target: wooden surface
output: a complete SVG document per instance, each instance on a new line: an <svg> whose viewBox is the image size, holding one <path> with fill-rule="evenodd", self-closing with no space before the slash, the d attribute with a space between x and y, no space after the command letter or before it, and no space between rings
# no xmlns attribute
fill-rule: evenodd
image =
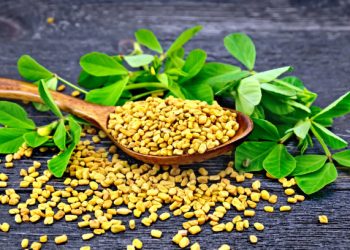
<svg viewBox="0 0 350 250"><path fill-rule="evenodd" d="M291 65L295 67L295 74L301 77L309 88L319 93L318 105L324 106L350 88L350 2L344 0L316 1L306 0L284 1L280 0L258 1L173 1L169 4L161 1L130 1L121 2L109 0L100 1L94 0L62 1L0 0L0 77L19 78L16 69L16 61L20 55L28 53L52 70L72 81L76 79L79 71L78 60L82 54L95 50L113 54L127 51L136 28L152 28L165 45L169 44L176 34L185 28L201 23L205 28L187 47L192 48L200 47L208 51L210 60L217 60L229 62L233 60L224 49L222 39L227 33L240 31L247 32L257 44L257 69L262 70L280 66ZM257 248L266 249L350 249L350 170L340 169L338 181L293 208L293 212L268 214L261 212L263 204L259 204L256 220L264 222L266 228L264 232L258 233L251 229L243 233L212 233L209 227L205 226L203 232L197 236L191 237L192 242L198 241L204 249L215 249L225 242L237 249ZM151 227L163 230L164 236L161 240L151 239L149 235L150 229L140 226L138 230L116 235L108 234L94 238L89 242L83 242L80 235L87 231L78 229L75 223L57 223L52 226L45 226L41 223L15 225L13 218L7 212L9 207L1 205L0 210L0 222L8 221L12 226L9 234L0 233L0 249L19 249L21 239L27 237L36 241L41 234L49 234L50 242L45 245L43 249L78 249L83 245L90 244L93 249L124 249L136 236L144 242L144 249L173 249L177 247L171 243L171 236L180 228L182 219L177 217L165 222L159 222ZM20 160L13 169L4 169L3 162L0 166L1 171L10 175L10 187L14 187L25 197L29 191L18 188L19 180L19 169L30 164L31 160ZM349 116L336 120L334 131L350 142ZM230 156L223 156L200 164L214 173L224 168ZM278 184L259 175L264 187L281 196L279 204L284 204L286 199L282 194L282 190ZM39 124L51 119L49 114L37 112L28 104L26 108ZM59 247L54 244L52 237L64 233L69 234L69 243ZM316 223L318 214L327 214L330 222L327 226ZM252 246L246 238L253 232L260 238L257 246ZM36 153L34 159L45 162L49 157ZM46 23L46 17L55 17L55 23L51 25ZM53 180L54 185L63 186L60 180ZM101 145L108 146L110 142L106 141Z"/></svg>

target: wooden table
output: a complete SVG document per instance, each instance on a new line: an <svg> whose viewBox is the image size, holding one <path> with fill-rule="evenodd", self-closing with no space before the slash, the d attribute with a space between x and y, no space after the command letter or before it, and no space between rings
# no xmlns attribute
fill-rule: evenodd
<svg viewBox="0 0 350 250"><path fill-rule="evenodd" d="M0 5L0 73L2 77L19 78L16 68L16 62L20 55L29 54L54 71L74 82L79 71L78 61L80 56L91 51L99 51L113 54L125 52L136 29L145 27L154 30L165 45L169 44L181 30L199 23L204 26L203 31L189 44L187 48L202 48L209 52L209 61L217 60L227 62L233 61L232 57L224 50L222 38L229 33L238 31L247 32L255 41L257 48L257 69L262 70L288 65L295 66L295 74L302 78L308 87L319 94L318 104L324 106L349 89L350 75L350 2L345 0L329 1L251 1L239 0L232 3L228 1L173 1L169 4L164 1L105 1L87 0L69 1L1 0ZM281 213L267 214L262 212L262 204L259 205L256 220L262 221L266 228L264 232L258 234L252 229L242 233L212 233L209 226L205 226L202 233L191 238L192 242L198 241L204 249L215 249L225 242L237 249L255 248L276 249L326 249L330 248L343 249L350 248L350 173L349 169L339 169L339 179L322 191L310 197L305 202L295 205L291 213ZM144 249L173 249L177 247L171 243L171 237L181 226L182 218L174 217L167 222L158 222L152 228L162 229L165 235L161 240L149 238L150 229L139 225L138 230L115 235L109 233L95 238L87 243L82 241L81 236L86 230L77 229L76 223L59 222L51 226L44 226L42 222L35 224L28 223L16 225L12 216L8 215L9 206L0 206L0 222L8 221L11 225L11 233L0 233L0 249L19 249L21 239L27 237L31 240L38 240L39 235L48 234L50 240L43 249L78 249L83 245L90 244L93 249L124 249L136 236L144 242ZM18 188L20 167L29 167L31 160L25 159L18 162L13 169L5 169L2 162L0 166L1 170L10 176L10 185L24 196L28 195L28 190ZM337 119L333 131L350 142L349 116ZM224 168L230 156L223 156L201 164L214 173ZM263 182L263 186L280 196L279 204L284 204L286 199L279 184L258 175ZM25 105L26 109L39 124L51 119L50 114L37 112L29 105ZM62 246L56 246L53 242L53 237L65 233L69 235L69 242ZM317 220L318 214L327 214L330 221L328 225L320 225ZM259 243L255 247L248 242L248 236L254 232L259 238ZM44 162L49 158L36 152L34 159ZM52 25L46 22L47 17L54 17L55 21ZM61 180L53 180L54 185L62 186ZM108 146L110 142L106 141L101 145Z"/></svg>

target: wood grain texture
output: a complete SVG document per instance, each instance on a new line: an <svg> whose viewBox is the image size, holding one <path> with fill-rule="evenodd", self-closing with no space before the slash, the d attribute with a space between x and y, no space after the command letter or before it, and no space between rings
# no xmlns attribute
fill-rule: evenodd
<svg viewBox="0 0 350 250"><path fill-rule="evenodd" d="M262 70L280 66L291 65L295 67L295 74L301 77L310 89L319 93L318 105L325 106L350 88L350 2L345 0L304 1L298 0L243 1L211 1L207 0L195 1L139 1L85 0L69 1L1 0L0 5L0 76L19 79L16 69L16 62L19 56L26 53L31 55L53 71L65 76L68 80L75 81L79 71L78 61L80 56L91 51L98 51L117 54L127 52L130 47L134 31L139 28L151 28L160 37L163 44L169 45L175 35L185 28L198 24L204 25L204 30L186 47L191 48L202 48L208 51L210 61L215 60L229 62L234 61L225 50L221 41L226 34L239 31L248 33L254 40L257 46L257 68ZM350 213L348 207L350 199L350 169L340 169L338 181L293 208L293 212L269 214L258 212L256 217L250 221L262 221L267 229L259 234L252 229L242 233L212 233L207 225L199 236L191 237L192 242L198 241L204 249L215 249L225 242L237 249L255 248L260 249L350 249ZM43 249L79 249L80 246L88 244L94 249L124 249L136 236L144 242L144 249L177 249L171 242L171 237L181 226L183 219L173 218L166 222L157 222L152 228L161 229L164 233L162 240L152 239L149 234L150 229L139 225L137 230L117 235L108 234L97 237L88 242L83 242L80 236L88 230L77 229L75 223L66 223L60 222L52 226L45 226L41 223L16 225L7 211L9 207L1 205L0 210L0 222L7 221L12 225L10 234L0 233L0 249L19 249L21 239L25 237L35 241L44 233L49 235L50 242L45 245ZM31 160L18 161L14 169L6 169L0 164L1 172L7 173L10 178L10 187L16 188L23 196L30 195L26 189L18 189L20 168L30 166ZM186 166L196 168L203 165L214 174L224 168L230 157L223 156L198 165ZM333 131L350 141L349 116L337 119ZM284 204L286 199L282 194L282 190L277 183L258 175L263 182L263 186L281 197L279 204ZM54 118L48 114L36 112L30 105L25 105L27 110L37 123L42 124ZM69 242L61 247L53 244L53 237L63 233L69 234ZM317 216L324 213L329 216L330 221L328 225L317 224ZM252 232L259 237L258 245L252 246L248 241L248 237ZM34 159L45 162L50 156L36 153ZM55 23L51 25L46 23L46 17L55 17ZM64 187L60 180L51 180L54 185ZM110 142L104 141L100 146L108 146ZM236 212L230 211L228 219ZM259 204L258 210L262 210L263 204ZM122 158L128 158L121 153Z"/></svg>

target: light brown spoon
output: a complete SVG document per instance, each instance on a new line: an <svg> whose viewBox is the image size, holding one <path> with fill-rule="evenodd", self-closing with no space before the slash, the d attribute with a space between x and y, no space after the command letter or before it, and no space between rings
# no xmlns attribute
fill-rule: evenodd
<svg viewBox="0 0 350 250"><path fill-rule="evenodd" d="M253 123L249 117L237 111L230 110L237 113L237 121L240 126L236 134L232 139L225 143L207 151L203 154L196 153L191 155L171 156L156 156L141 154L133 151L120 144L108 133L107 128L108 119L110 113L114 112L115 107L111 106L102 106L86 102L82 100L53 91L51 91L51 95L61 110L75 115L85 120L102 129L120 149L130 156L146 163L164 165L178 165L189 164L197 162L201 162L223 154L234 149L253 129ZM38 102L42 102L36 86L32 84L10 79L0 78L0 98L12 99Z"/></svg>

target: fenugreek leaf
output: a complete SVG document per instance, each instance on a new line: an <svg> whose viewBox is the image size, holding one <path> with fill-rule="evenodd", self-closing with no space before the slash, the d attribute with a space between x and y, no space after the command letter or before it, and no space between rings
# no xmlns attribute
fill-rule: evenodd
<svg viewBox="0 0 350 250"><path fill-rule="evenodd" d="M145 54L141 54L139 55L135 55L125 56L123 57L130 67L137 68L146 65L150 64L154 59L155 58L151 55Z"/></svg>
<svg viewBox="0 0 350 250"><path fill-rule="evenodd" d="M254 123L254 128L252 133L250 134L249 139L252 140L260 140L277 141L281 138L278 131L275 125L268 121L263 119L252 118L252 119Z"/></svg>
<svg viewBox="0 0 350 250"><path fill-rule="evenodd" d="M311 194L316 192L320 190L337 179L338 174L334 164L329 162L330 163L326 163L323 167L318 170L314 172L303 175L297 176L295 178L297 184L302 191L307 194Z"/></svg>
<svg viewBox="0 0 350 250"><path fill-rule="evenodd" d="M305 138L309 131L311 126L311 123L309 119L304 119L306 120L300 120L292 129L294 133L298 138L303 139Z"/></svg>
<svg viewBox="0 0 350 250"><path fill-rule="evenodd" d="M317 121L318 119L333 118L339 117L349 113L350 111L350 92L347 92L347 93L340 97L335 101L323 109L314 116L311 118Z"/></svg>
<svg viewBox="0 0 350 250"><path fill-rule="evenodd" d="M81 130L82 132L81 126L77 123L75 119L70 116L68 118L70 130L70 132L73 138L73 142L74 144L78 144L80 140L81 134Z"/></svg>
<svg viewBox="0 0 350 250"><path fill-rule="evenodd" d="M146 29L140 29L135 32L135 36L138 43L146 47L151 50L155 51L159 53L163 53L163 49L154 33L150 30Z"/></svg>
<svg viewBox="0 0 350 250"><path fill-rule="evenodd" d="M47 69L41 65L29 55L22 55L19 59L17 63L17 68L20 75L25 79L29 81L38 81L42 79L44 79L51 78L54 74Z"/></svg>
<svg viewBox="0 0 350 250"><path fill-rule="evenodd" d="M347 150L343 150L345 151L338 152L332 155L332 158L338 163L343 166L350 167L350 151L349 149Z"/></svg>
<svg viewBox="0 0 350 250"><path fill-rule="evenodd" d="M207 57L206 52L200 49L195 49L190 52L187 57L184 65L181 69L188 74L186 75L188 76L180 77L179 82L180 84L192 78L198 74L202 68L205 63Z"/></svg>
<svg viewBox="0 0 350 250"><path fill-rule="evenodd" d="M0 124L4 125L11 128L35 129L35 124L33 120L29 119L26 111L20 106L18 104L6 101L0 101Z"/></svg>
<svg viewBox="0 0 350 250"><path fill-rule="evenodd" d="M76 145L73 143L71 143L66 150L65 150L60 153L55 157L48 161L48 167L51 172L54 176L59 178L63 176L64 172L65 171L68 164L71 156L74 150Z"/></svg>
<svg viewBox="0 0 350 250"><path fill-rule="evenodd" d="M213 104L212 103L214 99L214 94L212 89L208 84L198 83L190 83L192 84L187 84L183 86L181 86L181 90L184 94L186 98L186 99L193 100L198 100L205 101L209 104Z"/></svg>
<svg viewBox="0 0 350 250"><path fill-rule="evenodd" d="M57 77L52 77L48 79L45 79L44 81L46 85L47 85L48 89L52 90L56 90L58 81ZM50 109L47 105L40 103L34 102L32 103L36 110L43 112L50 110ZM37 85L40 84L38 83L40 82L33 83Z"/></svg>
<svg viewBox="0 0 350 250"><path fill-rule="evenodd" d="M173 53L177 50L179 49L192 38L203 28L200 26L195 26L193 27L188 29L181 33L178 38L174 41L167 51L166 54L169 55Z"/></svg>
<svg viewBox="0 0 350 250"><path fill-rule="evenodd" d="M260 72L253 75L260 83L267 83L272 81L276 79L283 74L289 71L292 71L293 68L289 66L285 66L287 67L283 67L266 71Z"/></svg>
<svg viewBox="0 0 350 250"><path fill-rule="evenodd" d="M315 155L309 154L307 155L300 155L295 157L296 163L296 167L292 173L289 175L293 176L297 176L306 174L314 172L322 168L328 158L324 155Z"/></svg>
<svg viewBox="0 0 350 250"><path fill-rule="evenodd" d="M89 89L93 89L102 87L104 84L108 82L109 77L107 76L100 77L94 76L89 74L83 70L80 73L78 80L78 84L83 87Z"/></svg>
<svg viewBox="0 0 350 250"><path fill-rule="evenodd" d="M23 137L27 145L33 148L34 148L38 147L42 145L49 140L49 137L47 136L41 136L35 131L31 131L33 132L28 132L23 135Z"/></svg>
<svg viewBox="0 0 350 250"><path fill-rule="evenodd" d="M46 104L55 115L61 118L63 117L63 116L60 110L56 104L50 93L46 84L44 81L45 80L40 80L38 88L40 96L45 104Z"/></svg>
<svg viewBox="0 0 350 250"><path fill-rule="evenodd" d="M288 176L295 169L296 165L296 161L293 157L287 150L283 144L278 144L272 149L263 162L263 166L266 171L270 174L276 178L282 178Z"/></svg>
<svg viewBox="0 0 350 250"><path fill-rule="evenodd" d="M255 78L249 77L248 78L244 78L240 83L237 89L237 94L235 98L236 109L248 115L250 115L253 113L255 106L259 104L262 96L260 85L260 84Z"/></svg>
<svg viewBox="0 0 350 250"><path fill-rule="evenodd" d="M348 144L345 140L335 134L323 126L313 121L311 126L316 137L316 139L318 134L328 146L331 148L336 150L339 149L345 148Z"/></svg>
<svg viewBox="0 0 350 250"><path fill-rule="evenodd" d="M20 146L25 142L24 137L23 139L23 134L24 134L31 131L26 129L20 128L0 128L0 153L3 154L14 153L18 151Z"/></svg>
<svg viewBox="0 0 350 250"><path fill-rule="evenodd" d="M67 133L64 122L63 120L60 120L56 128L53 138L53 140L56 146L62 151L66 149L66 139Z"/></svg>
<svg viewBox="0 0 350 250"><path fill-rule="evenodd" d="M235 168L240 171L250 172L263 170L263 162L266 157L274 147L277 144L274 142L253 142L247 141L238 146L235 152Z"/></svg>
<svg viewBox="0 0 350 250"><path fill-rule="evenodd" d="M261 88L265 91L269 92L273 94L289 97L297 95L296 94L296 92L294 90L288 89L284 87L268 83L262 83L261 86Z"/></svg>

